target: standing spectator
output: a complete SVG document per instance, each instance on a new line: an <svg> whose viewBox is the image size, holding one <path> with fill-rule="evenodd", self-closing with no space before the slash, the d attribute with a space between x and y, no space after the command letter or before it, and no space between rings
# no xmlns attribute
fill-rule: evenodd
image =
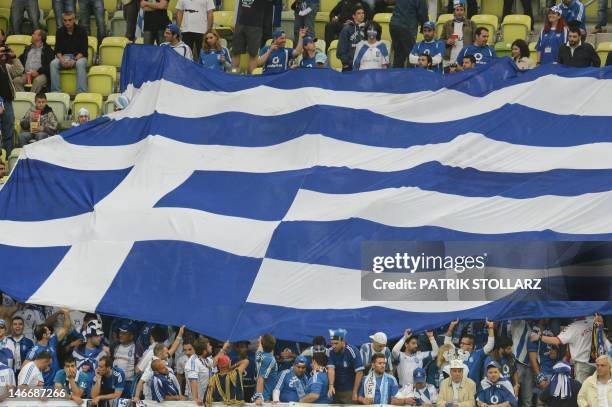
<svg viewBox="0 0 612 407"><path fill-rule="evenodd" d="M549 407L574 407L578 405L578 394L581 388L581 383L571 377L571 367L563 362L558 362L553 368L553 376L549 379L545 379L540 386L541 392L539 396L539 400Z"/></svg>
<svg viewBox="0 0 612 407"><path fill-rule="evenodd" d="M328 365L328 356L323 352L314 352L312 358L312 375L308 381L306 389L306 396L299 401L302 403L330 404L332 400L329 395L328 388L334 386L329 386L329 378L325 366Z"/></svg>
<svg viewBox="0 0 612 407"><path fill-rule="evenodd" d="M598 14L596 26L592 32L593 34L602 33L607 33L606 25L607 27L607 14L608 0L598 0Z"/></svg>
<svg viewBox="0 0 612 407"><path fill-rule="evenodd" d="M307 378L306 374L307 366L307 359L303 356L299 355L295 360L292 368L286 369L280 372L276 385L272 393L273 399L272 397L273 402L281 402L285 403L292 402L299 402L306 395L305 390L307 383Z"/></svg>
<svg viewBox="0 0 612 407"><path fill-rule="evenodd" d="M46 382L42 372L48 371L50 366L52 363L52 357L50 353L46 351L39 352L34 358L23 366L18 378L18 386L21 388L30 388L46 386Z"/></svg>
<svg viewBox="0 0 612 407"><path fill-rule="evenodd" d="M444 24L440 38L446 45L446 52L445 57L450 59L451 62L455 62L461 50L466 46L473 44L474 34L477 28L476 24L468 18L465 17L465 0L453 0L453 19Z"/></svg>
<svg viewBox="0 0 612 407"><path fill-rule="evenodd" d="M7 335L7 325L4 319L0 319L0 350L3 350L5 353L7 361L6 365L13 369L14 369L14 362L16 351L14 343Z"/></svg>
<svg viewBox="0 0 612 407"><path fill-rule="evenodd" d="M40 12L37 0L12 0L11 7L11 25L13 34L30 34L30 32L26 33L21 31L21 27L23 20L24 11L26 11L32 27L32 31L38 29L38 25L40 17Z"/></svg>
<svg viewBox="0 0 612 407"><path fill-rule="evenodd" d="M496 339L494 351L484 361L485 366L489 366L493 361L500 365L500 373L502 378L507 379L511 382L514 389L514 393L518 398L520 387L520 383L518 369L519 364L513 352L513 342L511 338L505 336L501 336Z"/></svg>
<svg viewBox="0 0 612 407"><path fill-rule="evenodd" d="M123 0L123 7L124 17L126 21L126 31L125 36L131 41L135 41L136 28L137 24L138 16L140 8L140 4L139 0Z"/></svg>
<svg viewBox="0 0 612 407"><path fill-rule="evenodd" d="M439 40L435 40L435 31L436 25L434 21L429 21L423 24L422 29L424 39L416 44L412 49L409 58L409 62L414 65L418 65L418 57L423 54L431 56L432 62L432 69L436 72L441 73L443 69L442 60L446 51L445 48L444 42Z"/></svg>
<svg viewBox="0 0 612 407"><path fill-rule="evenodd" d="M532 32L534 27L534 21L531 0L521 0L523 8L523 14L529 16L531 19L531 24L530 28ZM508 14L513 14L512 10L513 8L514 0L504 0L503 5L503 10L502 21Z"/></svg>
<svg viewBox="0 0 612 407"><path fill-rule="evenodd" d="M213 402L222 402L226 404L233 404L245 401L244 390L244 383L242 379L250 362L249 359L243 359L236 363L231 365L230 358L226 355L221 355L218 359L217 366L219 371L211 377L206 397L206 405L211 406Z"/></svg>
<svg viewBox="0 0 612 407"><path fill-rule="evenodd" d="M113 365L123 371L125 375L125 388L123 397L127 398L131 397L131 391L135 376L135 366L136 362L134 336L133 331L133 325L128 323L124 323L118 327L119 337L119 342L114 349L113 353L114 357ZM81 117L81 111L79 111L79 122Z"/></svg>
<svg viewBox="0 0 612 407"><path fill-rule="evenodd" d="M56 373L54 380L54 388L65 390L70 399L76 403L81 404L86 394L86 391L89 385L89 380L86 374L78 370L77 369L75 359L71 356L67 356L64 361L64 368Z"/></svg>
<svg viewBox="0 0 612 407"><path fill-rule="evenodd" d="M51 92L61 92L60 83L60 69L69 69L76 68L77 76L77 93L87 92L87 71L88 41L86 31L81 27L75 24L75 17L73 13L63 13L63 27L59 29L56 35L55 58L50 64L51 82Z"/></svg>
<svg viewBox="0 0 612 407"><path fill-rule="evenodd" d="M432 407L436 405L438 397L438 392L434 385L427 383L427 377L425 369L421 368L416 368L413 372L413 383L405 386L398 393L397 398L409 403L413 399L417 405L421 405L427 407Z"/></svg>
<svg viewBox="0 0 612 407"><path fill-rule="evenodd" d="M93 13L95 17L97 29L97 37L99 44L106 35L105 28L105 13L103 0L78 0L80 9L79 24L84 28L88 35L93 35L90 31L90 17Z"/></svg>
<svg viewBox="0 0 612 407"><path fill-rule="evenodd" d="M180 388L178 381L173 371L161 360L155 360L151 363L151 367L154 373L151 384L151 392L153 399L158 402L169 401L181 401L185 400L185 397L181 395Z"/></svg>
<svg viewBox="0 0 612 407"><path fill-rule="evenodd" d="M568 29L565 21L561 15L561 9L557 6L548 9L547 18L542 29L536 45L539 64L548 64L556 62L558 58L559 47L567 42Z"/></svg>
<svg viewBox="0 0 612 407"><path fill-rule="evenodd" d="M488 332L488 341L482 349L475 349L475 339L473 335L461 333L460 338L459 347L461 351L465 356L464 362L467 366L469 370L469 378L476 383L480 383L483 362L486 357L494 348L495 341L494 332L494 322L486 320L486 325ZM444 343L452 343L453 332L459 321L455 320L450 323L445 338ZM472 59L470 58L465 58L464 61L467 59Z"/></svg>
<svg viewBox="0 0 612 407"><path fill-rule="evenodd" d="M329 357L327 367L327 371L329 383L329 395L334 397L334 403L349 404L358 402L358 392L362 377L364 368L360 353L354 346L347 344L345 340L347 332L344 328L343 329L330 330L330 336L332 348Z"/></svg>
<svg viewBox="0 0 612 407"><path fill-rule="evenodd" d="M300 343L292 341L277 340L275 347L275 353L277 360L278 368L279 372L283 370L290 369L293 367L296 357L301 354ZM293 65L294 67L298 65L297 62Z"/></svg>
<svg viewBox="0 0 612 407"><path fill-rule="evenodd" d="M212 357L213 348L208 339L202 338L195 341L193 345L194 353L187 361L185 365L186 389L185 394L189 400L195 401L197 405L202 405L205 398L211 374L214 367L214 363Z"/></svg>
<svg viewBox="0 0 612 407"><path fill-rule="evenodd" d="M241 364L245 365L242 376L242 380L244 400L251 400L255 392L256 380L256 373L255 353L249 350L249 341L240 341L234 345L234 348L228 355L231 361L231 366L236 367ZM222 370L218 362L218 366L220 373ZM243 363L244 360L248 360L248 364Z"/></svg>
<svg viewBox="0 0 612 407"><path fill-rule="evenodd" d="M369 361L372 367L367 375L362 378L359 388L359 396L358 401L362 404L399 404L397 400L398 388L398 384L395 377L385 371L387 363L384 354L374 354Z"/></svg>
<svg viewBox="0 0 612 407"><path fill-rule="evenodd" d="M544 343L540 340L534 341L530 340L527 344L529 355L530 366L534 376L545 377L547 381L550 381L553 375L553 367L560 359L560 351L558 346ZM535 333L541 331L546 336L553 336L553 332L548 328L547 324L548 320L543 319L538 322L537 329L534 329Z"/></svg>
<svg viewBox="0 0 612 407"><path fill-rule="evenodd" d="M295 0L292 5L294 12L294 40L297 41L299 37L299 32L301 28L306 28L307 35L315 37L315 20L316 14L319 10L319 6L320 0Z"/></svg>
<svg viewBox="0 0 612 407"><path fill-rule="evenodd" d="M136 374L142 375L144 371L150 368L150 364L153 359L154 355L154 350L155 346L159 343L163 343L167 334L161 326L153 326L147 333L149 346L142 355L136 367Z"/></svg>
<svg viewBox="0 0 612 407"><path fill-rule="evenodd" d="M519 386L519 392L514 393L520 398L523 407L531 407L533 398L534 376L530 364L528 345L533 330L530 322L525 320L512 320L509 324L513 347L510 354L505 354L509 361L512 360L512 355L514 355L514 360L517 371L517 380L512 383ZM522 69L515 55L514 48L518 42L522 53L526 53L528 58L529 53L527 44L522 40L517 40L512 44L513 52L513 59L519 68ZM505 364L502 364L503 372L505 375Z"/></svg>
<svg viewBox="0 0 612 407"><path fill-rule="evenodd" d="M581 32L579 28L575 27L569 27L568 40L566 44L562 44L559 49L559 53L557 62L564 65L572 67L599 67L601 63L600 58L591 44L581 41ZM572 356L574 355L572 351Z"/></svg>
<svg viewBox="0 0 612 407"><path fill-rule="evenodd" d="M76 347L72 354L79 366L83 364L84 361L90 361L95 369L98 365L99 360L105 356L109 356L101 344L101 337L103 334L99 321L93 320L88 323L85 332L86 342Z"/></svg>
<svg viewBox="0 0 612 407"><path fill-rule="evenodd" d="M193 60L192 49L184 43L181 39L181 32L179 28L176 24L169 24L166 28L164 32L164 37L165 41L161 45L170 47L176 51L179 55L190 60Z"/></svg>
<svg viewBox="0 0 612 407"><path fill-rule="evenodd" d="M19 316L14 316L12 319L12 334L9 338L13 343L15 349L14 360L14 367L16 375L18 375L21 369L23 363L26 359L27 355L34 344L32 340L24 336L24 320Z"/></svg>
<svg viewBox="0 0 612 407"><path fill-rule="evenodd" d="M585 18L586 20L585 8L584 4L579 0L564 0L557 6L561 9L562 16L568 25L572 26L573 21L580 29L580 34L585 36L586 32Z"/></svg>
<svg viewBox="0 0 612 407"><path fill-rule="evenodd" d="M327 66L327 56L322 52L317 49L315 43L316 39L311 36L305 36L303 40L303 46L304 50L302 55L300 59L298 59L298 66L301 68L323 68Z"/></svg>
<svg viewBox="0 0 612 407"><path fill-rule="evenodd" d="M389 373L393 373L393 364L391 352L387 346L387 335L383 332L378 332L370 336L371 342L363 344L360 349L360 353L361 357L364 362L364 371L369 371L371 367L371 361L374 354L383 354L385 357L386 365L385 371Z"/></svg>
<svg viewBox="0 0 612 407"><path fill-rule="evenodd" d="M211 31L213 27L215 5L213 0L178 0L176 7L176 22L182 33L182 38L185 44L193 51L194 59L198 61L205 34Z"/></svg>
<svg viewBox="0 0 612 407"><path fill-rule="evenodd" d="M168 4L168 0L140 0L140 6L144 12L143 31L144 43L150 45L155 44L159 45L163 42L164 32L167 26L170 22L167 12Z"/></svg>
<svg viewBox="0 0 612 407"><path fill-rule="evenodd" d="M585 380L578 394L578 407L604 407L612 405L612 372L611 374L612 363L609 356L603 355L596 358L596 372Z"/></svg>
<svg viewBox="0 0 612 407"><path fill-rule="evenodd" d="M0 148L5 148L8 157L13 147L14 121L15 121L12 103L15 97L15 87L12 79L23 74L23 67L20 61L16 57L13 51L1 41L0 46L0 97L3 103L0 106L0 130L2 137L0 144Z"/></svg>
<svg viewBox="0 0 612 407"><path fill-rule="evenodd" d="M236 25L234 30L232 48L232 61L234 69L238 69L240 65L240 55L246 52L249 56L249 60L248 73L251 73L257 66L257 58L262 36L263 23L265 3L268 0L239 0Z"/></svg>
<svg viewBox="0 0 612 407"><path fill-rule="evenodd" d="M363 40L356 46L352 69L356 70L379 69L389 68L389 54L386 45L380 41L381 35L381 28L379 24L374 21L367 26L366 30L367 40Z"/></svg>
<svg viewBox="0 0 612 407"><path fill-rule="evenodd" d="M59 30L62 26L63 21L62 17L64 13L74 13L76 10L76 0L52 0L52 7L54 12L56 24L56 29Z"/></svg>
<svg viewBox="0 0 612 407"><path fill-rule="evenodd" d="M328 48L333 40L337 38L347 23L353 21L352 17L357 6L361 6L365 10L366 16L370 16L370 10L367 3L363 3L358 0L339 0L335 7L331 10L329 18L330 22L325 25L325 35L326 47Z"/></svg>
<svg viewBox="0 0 612 407"><path fill-rule="evenodd" d="M404 67L411 51L415 43L415 39L417 34L418 26L423 24L429 20L428 13L428 6L426 0L396 0L395 8L390 23L390 31L394 53L394 62L393 67L398 68Z"/></svg>
<svg viewBox="0 0 612 407"><path fill-rule="evenodd" d="M501 372L501 366L497 361L492 361L486 365L486 371L487 377L481 381L481 390L477 393L476 400L477 407L486 407L496 405L494 406L518 407L518 401L515 395L514 395L512 386L508 380L502 377Z"/></svg>
<svg viewBox="0 0 612 407"><path fill-rule="evenodd" d="M199 60L200 64L209 69L224 71L231 68L232 59L227 48L221 46L219 34L215 30L211 30L205 33L201 51L199 54Z"/></svg>
<svg viewBox="0 0 612 407"><path fill-rule="evenodd" d="M100 407L104 407L112 405L110 401L121 397L125 387L125 373L119 368L113 366L113 362L111 356L104 356L99 360L99 364L96 370L92 392L92 397L91 404Z"/></svg>
<svg viewBox="0 0 612 407"><path fill-rule="evenodd" d="M285 32L278 28L273 35L273 41L271 45L263 47L260 51L257 60L257 66L263 66L263 74L266 75L280 73L287 71L290 66L290 61L298 57L303 52L303 38L305 33L304 29L300 30L299 39L295 49L285 48L286 38Z"/></svg>
<svg viewBox="0 0 612 407"><path fill-rule="evenodd" d="M469 370L460 358L455 358L450 360L450 376L442 381L439 387L440 388L437 404L438 407L446 407L450 405L457 407L474 407L476 390L476 385L472 380L468 378L466 374Z"/></svg>
<svg viewBox="0 0 612 407"><path fill-rule="evenodd" d="M57 132L58 126L58 121L52 110L47 104L46 94L40 93L35 96L35 105L28 110L20 121L20 125L23 130L19 136L20 144L22 147L32 142L41 140L52 136Z"/></svg>
<svg viewBox="0 0 612 407"><path fill-rule="evenodd" d="M281 17L283 6L283 0L266 0L265 2L263 18L262 31L262 36L260 44L260 47L263 47L269 39L272 39L273 33L275 30L281 27Z"/></svg>
<svg viewBox="0 0 612 407"><path fill-rule="evenodd" d="M475 39L474 44L466 46L460 51L457 57L457 63L461 65L465 55L472 55L475 57L477 65L484 65L493 61L497 56L495 50L487 44L489 36L489 31L484 27L478 27L475 32Z"/></svg>
<svg viewBox="0 0 612 407"><path fill-rule="evenodd" d="M402 338L397 342L392 351L394 362L398 365L397 369L398 371L399 385L402 386L413 383L413 371L417 368L421 368L429 361L435 359L438 353L438 346L433 335L433 331L427 331L426 334L431 345L432 351L418 351L418 340L417 336L413 336L410 329L406 329Z"/></svg>
<svg viewBox="0 0 612 407"><path fill-rule="evenodd" d="M527 70L535 68L536 65L534 61L530 59L530 53L528 45L525 41L521 39L516 39L512 44L511 48L512 58L516 65L520 70Z"/></svg>
<svg viewBox="0 0 612 407"><path fill-rule="evenodd" d="M43 89L47 88L50 78L50 63L55 57L53 49L46 43L47 33L40 29L33 32L31 38L32 44L26 47L23 53L19 58L23 66L25 71L23 75L14 78L15 87L17 91L25 91L25 85L30 83L31 87L30 91L36 94L40 93Z"/></svg>
<svg viewBox="0 0 612 407"><path fill-rule="evenodd" d="M262 405L264 401L268 401L272 400L272 392L277 380L277 371L278 369L276 360L272 352L275 348L276 340L272 335L268 333L259 338L258 349L256 355L257 374L256 385L256 392L253 397L256 404L258 405Z"/></svg>
<svg viewBox="0 0 612 407"><path fill-rule="evenodd" d="M337 58L342 62L342 72L351 71L355 53L356 46L365 38L365 8L361 5L357 5L354 10L352 16L352 20L347 22L340 33L336 53Z"/></svg>
<svg viewBox="0 0 612 407"><path fill-rule="evenodd" d="M467 3L467 17L471 19L473 15L479 14L478 11L478 4L476 0L468 0ZM455 4L457 3L457 0L448 0L447 11L448 14L453 14Z"/></svg>

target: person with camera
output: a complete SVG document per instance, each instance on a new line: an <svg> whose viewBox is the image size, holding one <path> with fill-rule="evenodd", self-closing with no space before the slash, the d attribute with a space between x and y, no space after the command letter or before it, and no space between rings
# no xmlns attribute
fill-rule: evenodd
<svg viewBox="0 0 612 407"><path fill-rule="evenodd" d="M15 97L15 88L13 78L17 77L23 73L23 66L11 48L2 42L0 45L0 96L1 100L0 107L0 128L2 136L0 147L5 149L8 157L13 147L14 123L15 120L12 102Z"/></svg>

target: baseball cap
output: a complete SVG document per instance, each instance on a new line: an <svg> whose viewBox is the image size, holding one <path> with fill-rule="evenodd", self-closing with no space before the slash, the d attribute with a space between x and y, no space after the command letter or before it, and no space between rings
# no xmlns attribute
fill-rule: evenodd
<svg viewBox="0 0 612 407"><path fill-rule="evenodd" d="M168 24L166 28L176 35L180 36L181 34L180 27L179 29L178 25L171 23L172 24Z"/></svg>
<svg viewBox="0 0 612 407"><path fill-rule="evenodd" d="M331 341L332 340L344 340L346 336L347 332L345 329L340 328L335 330L331 329L329 331Z"/></svg>
<svg viewBox="0 0 612 407"><path fill-rule="evenodd" d="M308 365L308 359L304 356L301 355L297 357L294 362L294 365L299 364L301 363L306 365L307 367Z"/></svg>
<svg viewBox="0 0 612 407"><path fill-rule="evenodd" d="M6 323L4 319L0 319L0 327L2 327L6 328Z"/></svg>
<svg viewBox="0 0 612 407"><path fill-rule="evenodd" d="M315 58L315 62L318 64L323 64L323 65L327 64L328 57L327 59L327 57L324 53L320 52L316 54Z"/></svg>
<svg viewBox="0 0 612 407"><path fill-rule="evenodd" d="M85 116L89 117L90 115L89 111L85 108L81 108L78 112L78 116Z"/></svg>
<svg viewBox="0 0 612 407"><path fill-rule="evenodd" d="M278 29L274 31L273 36L274 41L280 37L285 34L285 31L281 29Z"/></svg>
<svg viewBox="0 0 612 407"><path fill-rule="evenodd" d="M317 39L309 35L303 38L303 45L307 45L307 44L316 42L317 40Z"/></svg>
<svg viewBox="0 0 612 407"><path fill-rule="evenodd" d="M453 0L453 8L460 7L461 7L465 8L465 4L466 4L465 0Z"/></svg>
<svg viewBox="0 0 612 407"><path fill-rule="evenodd" d="M561 15L562 13L562 11L559 5L555 5L551 7L549 11Z"/></svg>
<svg viewBox="0 0 612 407"><path fill-rule="evenodd" d="M415 383L425 383L426 381L426 373L424 369L422 368L416 368L413 372L413 378Z"/></svg>
<svg viewBox="0 0 612 407"><path fill-rule="evenodd" d="M387 337L385 333L381 332L378 332L370 336L370 340L371 338L374 342L385 345L387 344Z"/></svg>
<svg viewBox="0 0 612 407"><path fill-rule="evenodd" d="M497 361L491 360L487 365L487 371L490 367L494 367L497 368L501 370L501 366Z"/></svg>
<svg viewBox="0 0 612 407"><path fill-rule="evenodd" d="M218 367L222 368L229 367L230 363L230 358L226 355L220 355L217 362Z"/></svg>
<svg viewBox="0 0 612 407"><path fill-rule="evenodd" d="M432 21L428 21L424 23L422 27L424 31L426 29L434 30L435 32L436 24Z"/></svg>

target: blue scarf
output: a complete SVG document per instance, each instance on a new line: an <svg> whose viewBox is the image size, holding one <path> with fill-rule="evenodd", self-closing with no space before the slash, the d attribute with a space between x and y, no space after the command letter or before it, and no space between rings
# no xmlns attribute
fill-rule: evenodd
<svg viewBox="0 0 612 407"><path fill-rule="evenodd" d="M376 387L376 380L377 376L372 368L370 372L364 381L364 394L366 398L370 398L375 401ZM389 383L391 376L387 373L383 373L379 390L380 392L380 404L389 404Z"/></svg>
<svg viewBox="0 0 612 407"><path fill-rule="evenodd" d="M558 398L562 400L568 399L572 397L572 390L570 378L571 370L570 366L562 362L556 363L553 368L553 376L551 380L550 386L552 393L553 397Z"/></svg>

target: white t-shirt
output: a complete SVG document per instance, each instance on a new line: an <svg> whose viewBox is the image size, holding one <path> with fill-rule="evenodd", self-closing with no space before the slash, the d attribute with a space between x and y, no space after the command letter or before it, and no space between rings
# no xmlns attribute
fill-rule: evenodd
<svg viewBox="0 0 612 407"><path fill-rule="evenodd" d="M25 309L15 312L14 317L18 316L22 318L24 322L24 328L23 335L29 339L35 341L34 336L34 328L38 325L45 323L45 318L43 314L40 310L36 309L29 308L25 308Z"/></svg>
<svg viewBox="0 0 612 407"><path fill-rule="evenodd" d="M185 372L185 366L187 362L188 358L188 356L183 353L180 356L176 357L175 364L175 372L178 374L184 374Z"/></svg>
<svg viewBox="0 0 612 407"><path fill-rule="evenodd" d="M179 10L183 11L183 20L180 28L182 32L200 33L202 34L206 32L208 23L207 12L216 8L213 0L178 0L175 10Z"/></svg>
<svg viewBox="0 0 612 407"><path fill-rule="evenodd" d="M132 343L127 345L120 344L115 348L114 357L114 361L113 366L121 368L124 372L126 381L132 381L134 377L135 365L135 345L136 344Z"/></svg>
<svg viewBox="0 0 612 407"><path fill-rule="evenodd" d="M37 368L36 363L32 361L22 368L19 374L18 381L18 386L25 385L31 387L44 386L44 379L41 371Z"/></svg>
<svg viewBox="0 0 612 407"><path fill-rule="evenodd" d="M192 400L191 388L190 381L197 381L198 396L200 400L204 400L205 395L208 387L209 380L212 375L213 359L209 357L203 360L196 355L192 355L187 361L185 365L185 376L187 383L185 392L189 399Z"/></svg>
<svg viewBox="0 0 612 407"><path fill-rule="evenodd" d="M429 357L432 357L430 351L425 352L419 351L410 355L409 355L404 352L401 352L399 358L399 364L397 368L399 381L400 386L405 386L414 382L413 373L416 368L423 368L423 360Z"/></svg>
<svg viewBox="0 0 612 407"><path fill-rule="evenodd" d="M609 386L612 386L612 380L611 380L606 384L602 384L601 382L597 381L598 401L599 405L596 407L608 407L610 406L609 401L612 402L612 400L608 400L608 392Z"/></svg>
<svg viewBox="0 0 612 407"><path fill-rule="evenodd" d="M15 375L13 370L5 365L0 366L0 395L4 394L8 391L6 387L10 386L16 387L15 379Z"/></svg>
<svg viewBox="0 0 612 407"><path fill-rule="evenodd" d="M564 344L568 344L571 356L573 361L588 363L590 357L592 333L593 331L593 317L590 317L583 320L575 321L568 326L558 335L558 339Z"/></svg>
<svg viewBox="0 0 612 407"><path fill-rule="evenodd" d="M459 53L464 46L463 35L463 22L453 22L453 34L458 36L453 47L451 48L450 59L451 62L455 62Z"/></svg>

